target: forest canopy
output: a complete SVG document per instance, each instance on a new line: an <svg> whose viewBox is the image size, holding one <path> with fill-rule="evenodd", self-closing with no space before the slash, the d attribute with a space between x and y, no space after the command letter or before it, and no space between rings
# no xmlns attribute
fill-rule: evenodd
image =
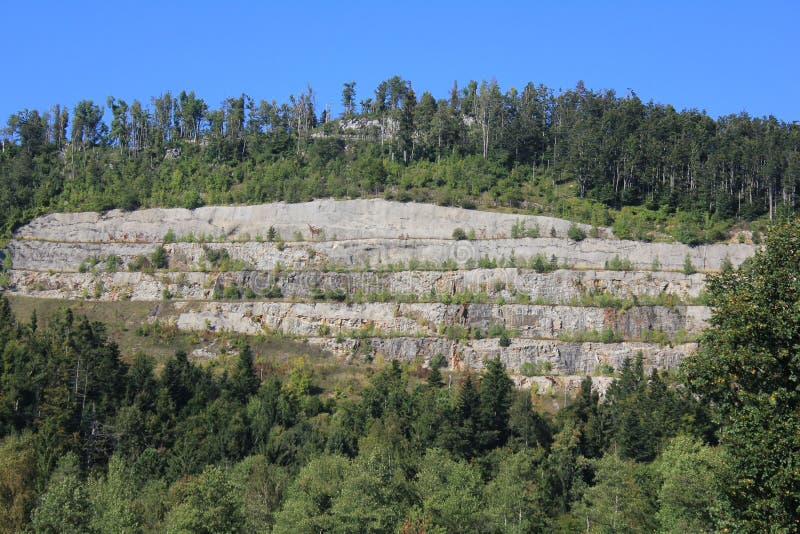
<svg viewBox="0 0 800 534"><path fill-rule="evenodd" d="M669 105L641 101L632 90L622 97L611 91L592 91L579 82L574 89L563 91L533 84L502 90L496 80L454 85L442 100L414 89L410 81L394 76L362 94L354 81L343 84L341 115L335 118L327 108L320 109L312 88L283 102L259 100L243 94L214 106L192 91L166 92L143 102L108 98L104 104L83 99L71 108L58 104L47 110L22 110L10 116L0 138L0 228L5 236L15 227L44 212L169 207L197 207L202 205L373 196L488 209L506 208L559 215L599 225L618 223L620 236L652 240L655 227L688 244L724 238L724 230L735 221L749 221L795 211L800 177L800 127L771 117L754 118L744 114L713 118L694 109L678 111Z"/></svg>

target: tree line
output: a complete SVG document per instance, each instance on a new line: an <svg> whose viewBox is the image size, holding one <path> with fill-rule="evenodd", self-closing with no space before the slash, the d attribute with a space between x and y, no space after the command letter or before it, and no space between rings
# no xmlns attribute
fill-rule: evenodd
<svg viewBox="0 0 800 534"><path fill-rule="evenodd" d="M43 211L174 206L196 207L203 204L309 200L313 198L374 196L466 206L501 206L553 212L564 193L605 209L593 222L609 224L623 207L641 207L657 213L680 214L702 227L714 221L751 220L795 211L800 177L800 128L772 117L753 118L743 113L714 119L694 109L677 111L672 106L641 101L632 90L623 97L609 91L587 89L582 82L566 92L531 83L502 91L497 81L469 82L463 88L454 83L447 98L437 99L427 90L418 97L410 81L394 75L359 100L356 82L344 83L341 115L335 118L329 109L320 109L312 87L284 102L257 100L247 95L228 98L215 108L193 92L165 93L144 103L109 97L104 105L84 99L70 109L61 105L42 111L24 109L12 115L3 130L0 163L2 221L5 232ZM592 211L581 210L576 218L592 219ZM559 184L572 185L559 193Z"/></svg>

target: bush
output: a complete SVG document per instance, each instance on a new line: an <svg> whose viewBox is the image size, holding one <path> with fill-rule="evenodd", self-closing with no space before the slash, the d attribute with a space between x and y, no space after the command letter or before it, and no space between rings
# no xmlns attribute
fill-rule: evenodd
<svg viewBox="0 0 800 534"><path fill-rule="evenodd" d="M216 300L220 300L223 298L224 294L224 286L216 285L212 294L212 299Z"/></svg>
<svg viewBox="0 0 800 534"><path fill-rule="evenodd" d="M500 336L499 341L499 345L502 347L506 347L510 346L511 342L511 339L507 331L504 329Z"/></svg>
<svg viewBox="0 0 800 534"><path fill-rule="evenodd" d="M692 263L690 255L687 253L684 263L683 269L683 273L687 275L691 275L696 273L697 271Z"/></svg>
<svg viewBox="0 0 800 534"><path fill-rule="evenodd" d="M240 294L238 286L235 284L227 287L223 290L223 298L228 299L240 299Z"/></svg>
<svg viewBox="0 0 800 534"><path fill-rule="evenodd" d="M204 249L205 253L206 260L210 263L213 268L219 268L222 264L230 262L230 257L228 252L225 248L217 249L213 249L205 247Z"/></svg>
<svg viewBox="0 0 800 534"><path fill-rule="evenodd" d="M573 223L568 229L567 236L571 239L578 242L583 240L586 238L586 234L582 228L577 225Z"/></svg>
<svg viewBox="0 0 800 534"><path fill-rule="evenodd" d="M550 361L544 360L545 361L527 362L523 363L520 368L520 374L529 377L546 375L552 371L552 365Z"/></svg>
<svg viewBox="0 0 800 534"><path fill-rule="evenodd" d="M467 235L463 228L458 227L453 230L452 237L455 240L465 240L467 239Z"/></svg>
<svg viewBox="0 0 800 534"><path fill-rule="evenodd" d="M155 250L150 257L153 267L157 269L164 269L168 267L168 261L169 257L167 251L163 246L158 246Z"/></svg>
<svg viewBox="0 0 800 534"><path fill-rule="evenodd" d="M167 233L164 235L163 240L164 243L172 243L176 242L176 235L172 229L168 229Z"/></svg>
<svg viewBox="0 0 800 534"><path fill-rule="evenodd" d="M116 272L122 264L122 260L119 256L111 254L106 259L106 272Z"/></svg>
<svg viewBox="0 0 800 534"><path fill-rule="evenodd" d="M633 269L632 262L627 259L621 259L618 254L614 258L605 262L605 268L608 270L621 270L628 271Z"/></svg>
<svg viewBox="0 0 800 534"><path fill-rule="evenodd" d="M273 285L263 293L266 298L274 298L272 299L282 298L282 291L280 287Z"/></svg>
<svg viewBox="0 0 800 534"><path fill-rule="evenodd" d="M430 361L430 369L438 369L443 368L448 366L448 362L444 355L438 352Z"/></svg>
<svg viewBox="0 0 800 534"><path fill-rule="evenodd" d="M152 272L153 268L150 259L142 255L138 255L129 263L128 267L129 271L133 271Z"/></svg>

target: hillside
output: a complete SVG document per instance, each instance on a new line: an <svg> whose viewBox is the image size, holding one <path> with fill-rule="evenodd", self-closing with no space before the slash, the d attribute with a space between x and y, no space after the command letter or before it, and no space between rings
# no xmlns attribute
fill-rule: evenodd
<svg viewBox="0 0 800 534"><path fill-rule="evenodd" d="M16 232L7 247L13 268L8 273L10 294L49 299L153 302L149 321L201 333L230 331L250 335L279 331L346 359L386 358L426 364L443 357L449 368L480 367L496 355L517 377L518 383L550 383L533 375L562 376L608 373L641 352L647 368L672 368L696 347L692 341L704 329L709 313L702 301L705 273L740 264L755 251L751 244L719 244L691 247L678 243L647 243L616 239L608 227L593 230L601 238L581 237L593 229L557 218L503 214L374 199L344 201L322 200L305 203L49 215L36 219ZM213 357L213 349L198 352Z"/></svg>

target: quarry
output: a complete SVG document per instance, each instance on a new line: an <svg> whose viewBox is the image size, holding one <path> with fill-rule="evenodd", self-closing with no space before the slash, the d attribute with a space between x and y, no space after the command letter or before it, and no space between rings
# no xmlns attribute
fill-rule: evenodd
<svg viewBox="0 0 800 534"><path fill-rule="evenodd" d="M646 368L673 369L696 348L696 341L711 315L704 298L705 277L728 266L737 266L755 253L754 244L722 243L694 247L672 242L640 242L616 239L611 228L599 228L554 218L369 199L241 206L49 214L18 229L4 251L10 258L6 294L25 298L153 303L147 321L173 325L181 331L287 335L344 359L395 359L456 369L481 369L487 359L500 358L520 387L578 384L581 376L593 375L603 384L626 359L642 355Z"/></svg>

